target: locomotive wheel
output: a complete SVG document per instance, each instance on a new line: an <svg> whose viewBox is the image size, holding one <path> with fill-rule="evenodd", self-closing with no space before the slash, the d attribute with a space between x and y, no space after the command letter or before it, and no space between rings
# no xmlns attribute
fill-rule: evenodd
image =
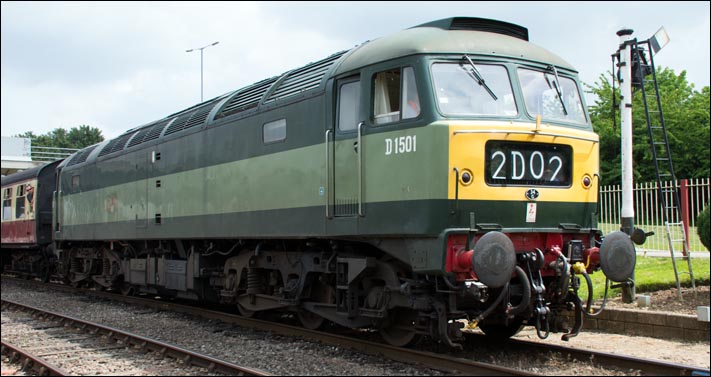
<svg viewBox="0 0 711 377"><path fill-rule="evenodd" d="M315 330L321 328L324 324L326 320L322 317L314 313L304 310L297 312L297 317L301 323L303 327L311 330Z"/></svg>
<svg viewBox="0 0 711 377"><path fill-rule="evenodd" d="M478 326L484 332L486 336L495 340L505 340L513 336L519 332L523 327L523 319L515 318L508 325L498 324L485 324L483 323Z"/></svg>
<svg viewBox="0 0 711 377"><path fill-rule="evenodd" d="M313 287L311 298L315 301L321 303L331 304L335 303L335 293L332 287L328 285L316 282ZM320 328L327 322L326 319L317 314L302 309L295 314L305 328L312 330L315 330Z"/></svg>
<svg viewBox="0 0 711 377"><path fill-rule="evenodd" d="M421 335L416 333L415 326L418 314L415 310L403 308L397 308L388 312L388 323L381 327L380 332L383 339L391 345L398 347L402 347L415 344L421 339Z"/></svg>
<svg viewBox="0 0 711 377"><path fill-rule="evenodd" d="M244 317L249 318L253 318L256 313L256 311L254 311L247 309L243 306L241 304L237 304L238 310L240 314Z"/></svg>
<svg viewBox="0 0 711 377"><path fill-rule="evenodd" d="M39 272L39 276L41 280L43 283L47 283L50 281L51 275L51 270L48 263L44 261L40 264Z"/></svg>
<svg viewBox="0 0 711 377"><path fill-rule="evenodd" d="M122 283L120 287L121 293L124 296L129 296L133 294L134 289L132 285L128 283Z"/></svg>
<svg viewBox="0 0 711 377"><path fill-rule="evenodd" d="M91 282L90 285L90 287L97 291L101 292L106 290L106 287L105 287L97 282Z"/></svg>

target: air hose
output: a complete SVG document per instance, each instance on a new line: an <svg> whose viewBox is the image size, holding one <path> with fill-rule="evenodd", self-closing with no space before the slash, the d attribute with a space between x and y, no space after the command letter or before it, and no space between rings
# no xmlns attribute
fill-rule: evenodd
<svg viewBox="0 0 711 377"><path fill-rule="evenodd" d="M590 310L592 306L593 294L593 285L591 279L585 270L583 270L582 273L586 280L588 288L588 297L586 306L583 312L586 317L594 317L599 315L604 309L607 301L609 284L609 279L606 278L604 295L603 302L600 308L597 312L592 313Z"/></svg>
<svg viewBox="0 0 711 377"><path fill-rule="evenodd" d="M510 308L509 314L515 315L520 313L529 307L531 296L531 286L529 282L528 277L525 272L521 267L517 266L515 268L516 275L518 279L522 285L523 295L519 304Z"/></svg>
<svg viewBox="0 0 711 377"><path fill-rule="evenodd" d="M508 293L509 283L507 282L501 291L501 292L494 302L483 312L476 317L470 324L470 328L474 328L483 320L492 313L497 306L502 302L504 298Z"/></svg>

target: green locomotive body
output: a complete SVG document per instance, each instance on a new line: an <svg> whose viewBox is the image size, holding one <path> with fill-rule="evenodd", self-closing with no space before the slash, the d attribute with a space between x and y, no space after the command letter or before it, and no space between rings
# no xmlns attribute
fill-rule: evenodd
<svg viewBox="0 0 711 377"><path fill-rule="evenodd" d="M327 320L351 327L376 326L390 344L405 345L426 334L456 346L460 319L472 319L492 336L511 336L522 325L535 325L540 332L568 330L557 317L566 310L584 311L577 295L579 276L610 265L619 281L634 264L634 249L627 239L615 236L615 247L599 247L602 237L596 227L598 139L591 126L575 70L564 60L529 42L526 28L498 21L456 17L425 24L362 45L205 102L76 153L59 166L53 225L60 272L70 282L212 300L238 306L245 316L269 309L295 311L306 327L317 328ZM574 336L581 327L578 322L566 336Z"/></svg>

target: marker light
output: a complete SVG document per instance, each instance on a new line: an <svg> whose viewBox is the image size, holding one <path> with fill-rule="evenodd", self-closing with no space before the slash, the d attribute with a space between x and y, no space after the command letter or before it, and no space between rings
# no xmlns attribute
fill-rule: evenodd
<svg viewBox="0 0 711 377"><path fill-rule="evenodd" d="M587 189L591 187L592 182L592 178L588 175L587 174L583 176L582 183L583 187Z"/></svg>
<svg viewBox="0 0 711 377"><path fill-rule="evenodd" d="M471 172L467 169L465 169L462 173L460 179L460 180L463 185L467 185L471 184L473 180L473 176Z"/></svg>

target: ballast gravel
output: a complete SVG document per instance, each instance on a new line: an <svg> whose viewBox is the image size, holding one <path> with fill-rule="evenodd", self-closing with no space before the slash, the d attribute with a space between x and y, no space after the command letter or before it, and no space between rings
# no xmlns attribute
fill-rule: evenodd
<svg viewBox="0 0 711 377"><path fill-rule="evenodd" d="M21 283L4 280L2 284L2 298L16 301L144 335L231 362L277 375L450 375L442 371L371 356L352 350L230 325L218 321L196 318L178 313L160 311L144 307L46 289L31 288ZM563 343L555 336L542 342L688 364L708 368L709 352L708 342L692 343L669 341L645 337L616 335L590 332L582 332L570 342ZM482 347L467 357L475 361L487 362L544 375L638 375L640 371L630 370L622 371L603 368L587 362L568 360L562 355L550 352L534 354L518 354L499 347ZM532 329L525 329L515 337L520 339L538 340ZM6 367L6 361L3 357L3 371Z"/></svg>
<svg viewBox="0 0 711 377"><path fill-rule="evenodd" d="M158 311L143 307L56 291L31 289L12 282L2 281L2 298L41 308L128 331L176 345L243 366L262 370L275 375L398 375L437 376L446 374L437 370L408 365L390 360L374 357L339 347L331 346L234 326L229 326L220 322L195 318L178 313Z"/></svg>

